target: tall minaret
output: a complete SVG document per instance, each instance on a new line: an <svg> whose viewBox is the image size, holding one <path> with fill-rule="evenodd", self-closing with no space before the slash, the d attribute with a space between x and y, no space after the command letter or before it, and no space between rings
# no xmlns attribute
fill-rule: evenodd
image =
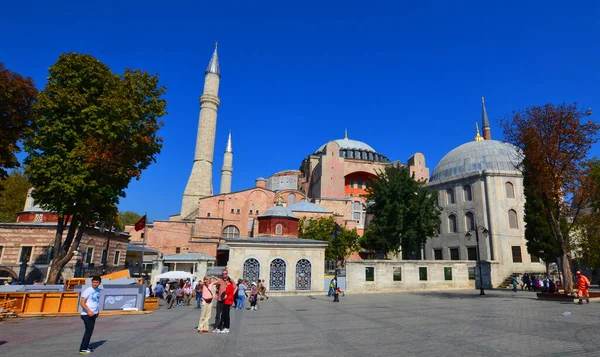
<svg viewBox="0 0 600 357"><path fill-rule="evenodd" d="M231 133L230 129L226 148L224 154L223 165L221 169L221 180L220 193L222 194L231 192L231 187L233 167L232 165L233 157L232 144Z"/></svg>
<svg viewBox="0 0 600 357"><path fill-rule="evenodd" d="M217 115L220 102L218 95L220 80L220 73L217 50L219 45L217 43L205 74L204 90L199 100L200 106L199 122L193 167L183 196L181 212L182 219L198 208L198 200L203 197L209 196L213 194L212 185L212 167L214 155L214 149Z"/></svg>
<svg viewBox="0 0 600 357"><path fill-rule="evenodd" d="M484 140L491 140L491 131L485 105L484 98L483 96L482 99L482 122L483 136Z"/></svg>

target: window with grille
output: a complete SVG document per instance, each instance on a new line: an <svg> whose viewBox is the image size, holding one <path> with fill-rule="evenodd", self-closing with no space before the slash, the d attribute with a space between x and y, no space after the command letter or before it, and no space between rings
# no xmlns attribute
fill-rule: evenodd
<svg viewBox="0 0 600 357"><path fill-rule="evenodd" d="M223 231L223 237L226 238L239 238L240 236L240 230L235 226L231 225L226 227L225 228Z"/></svg>
<svg viewBox="0 0 600 357"><path fill-rule="evenodd" d="M21 249L19 263L27 263L30 261L33 248L34 247L28 246L24 247L21 247Z"/></svg>
<svg viewBox="0 0 600 357"><path fill-rule="evenodd" d="M427 267L419 267L419 280L422 281L427 281Z"/></svg>
<svg viewBox="0 0 600 357"><path fill-rule="evenodd" d="M374 281L374 267L365 267L365 280L368 281Z"/></svg>
<svg viewBox="0 0 600 357"><path fill-rule="evenodd" d="M365 209L361 202L357 201L352 203L352 219L357 222L359 226L363 226L364 224L365 213Z"/></svg>
<svg viewBox="0 0 600 357"><path fill-rule="evenodd" d="M472 189L470 185L465 185L463 188L464 196L464 200L465 202L474 200L473 199L472 194Z"/></svg>
<svg viewBox="0 0 600 357"><path fill-rule="evenodd" d="M506 182L505 184L506 194L506 198L510 199L514 199L515 197L514 185L510 182Z"/></svg>
<svg viewBox="0 0 600 357"><path fill-rule="evenodd" d="M450 248L450 256L451 260L460 260L459 248Z"/></svg>
<svg viewBox="0 0 600 357"><path fill-rule="evenodd" d="M94 260L94 247L87 247L86 255L85 260L86 264L92 264Z"/></svg>
<svg viewBox="0 0 600 357"><path fill-rule="evenodd" d="M106 264L107 262L107 249L103 249L102 251L101 260L101 264Z"/></svg>
<svg viewBox="0 0 600 357"><path fill-rule="evenodd" d="M448 216L448 229L449 233L457 233L457 228L458 230L457 224L457 220L456 215L452 214Z"/></svg>
<svg viewBox="0 0 600 357"><path fill-rule="evenodd" d="M475 280L476 276L475 273L475 267L468 267L468 280Z"/></svg>
<svg viewBox="0 0 600 357"><path fill-rule="evenodd" d="M513 263L522 263L522 256L521 247L519 246L512 246L512 253Z"/></svg>
<svg viewBox="0 0 600 357"><path fill-rule="evenodd" d="M454 204L455 202L455 194L453 189L449 189L446 191L447 195L447 203L450 204Z"/></svg>
<svg viewBox="0 0 600 357"><path fill-rule="evenodd" d="M434 260L443 260L442 249L434 249Z"/></svg>
<svg viewBox="0 0 600 357"><path fill-rule="evenodd" d="M393 267L393 281L402 281L402 268L400 267Z"/></svg>
<svg viewBox="0 0 600 357"><path fill-rule="evenodd" d="M471 212L467 212L465 215L466 231L473 230L475 229L475 221L474 214Z"/></svg>
<svg viewBox="0 0 600 357"><path fill-rule="evenodd" d="M120 255L120 251L116 250L115 253L114 259L113 261L113 265L117 266L119 263Z"/></svg>
<svg viewBox="0 0 600 357"><path fill-rule="evenodd" d="M274 232L278 235L282 235L283 233L283 228L282 224L277 224L276 227L275 231L277 232Z"/></svg>
<svg viewBox="0 0 600 357"><path fill-rule="evenodd" d="M452 267L444 267L444 279L447 280L452 280Z"/></svg>
<svg viewBox="0 0 600 357"><path fill-rule="evenodd" d="M514 229L518 229L518 222L517 215L516 211L511 209L511 210L508 211L509 224L509 228Z"/></svg>

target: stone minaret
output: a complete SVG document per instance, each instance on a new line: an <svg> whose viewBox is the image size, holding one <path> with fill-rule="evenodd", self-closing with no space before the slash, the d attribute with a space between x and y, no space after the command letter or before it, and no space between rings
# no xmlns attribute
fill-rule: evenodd
<svg viewBox="0 0 600 357"><path fill-rule="evenodd" d="M218 60L217 45L215 45L215 49L205 73L204 91L200 98L200 109L198 130L195 151L193 166L183 197L181 212L181 218L185 218L195 210L198 209L198 200L203 197L210 196L213 194L212 185L212 169L214 154L214 149L217 115L220 102L218 95L220 80L220 72Z"/></svg>
<svg viewBox="0 0 600 357"><path fill-rule="evenodd" d="M482 99L482 119L483 139L486 140L491 140L491 131L485 105L484 98L483 96Z"/></svg>
<svg viewBox="0 0 600 357"><path fill-rule="evenodd" d="M231 130L230 130L226 148L224 154L223 165L221 169L221 177L220 194L231 193L231 187L233 167L232 164L233 158L232 143L231 134Z"/></svg>

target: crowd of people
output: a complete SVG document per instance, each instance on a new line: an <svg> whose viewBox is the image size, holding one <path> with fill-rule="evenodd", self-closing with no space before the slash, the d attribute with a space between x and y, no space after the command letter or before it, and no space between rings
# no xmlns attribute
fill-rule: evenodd
<svg viewBox="0 0 600 357"><path fill-rule="evenodd" d="M246 308L246 298L250 304L249 310L258 310L258 302L269 298L266 292L265 281L260 279L255 282L250 282L245 279L240 279L236 282L228 275L228 271L224 270L221 277L211 276L206 276L192 287L192 281L188 280L171 281L164 284L158 282L154 288L149 282L146 287L146 297L154 296L166 300L168 310L175 306L190 306L192 299L196 298L196 308L201 310L198 326L198 333L228 333L230 326L230 312L231 308L242 310ZM216 313L212 331L209 323L212 314L212 310L216 305Z"/></svg>

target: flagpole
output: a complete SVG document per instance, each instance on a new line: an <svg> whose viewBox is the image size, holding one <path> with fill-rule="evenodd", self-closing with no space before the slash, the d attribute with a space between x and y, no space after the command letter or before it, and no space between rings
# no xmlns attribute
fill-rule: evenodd
<svg viewBox="0 0 600 357"><path fill-rule="evenodd" d="M139 274L141 278L142 276L142 275L144 260L145 246L147 234L147 211L144 216L144 230L142 244L141 261L139 269Z"/></svg>

